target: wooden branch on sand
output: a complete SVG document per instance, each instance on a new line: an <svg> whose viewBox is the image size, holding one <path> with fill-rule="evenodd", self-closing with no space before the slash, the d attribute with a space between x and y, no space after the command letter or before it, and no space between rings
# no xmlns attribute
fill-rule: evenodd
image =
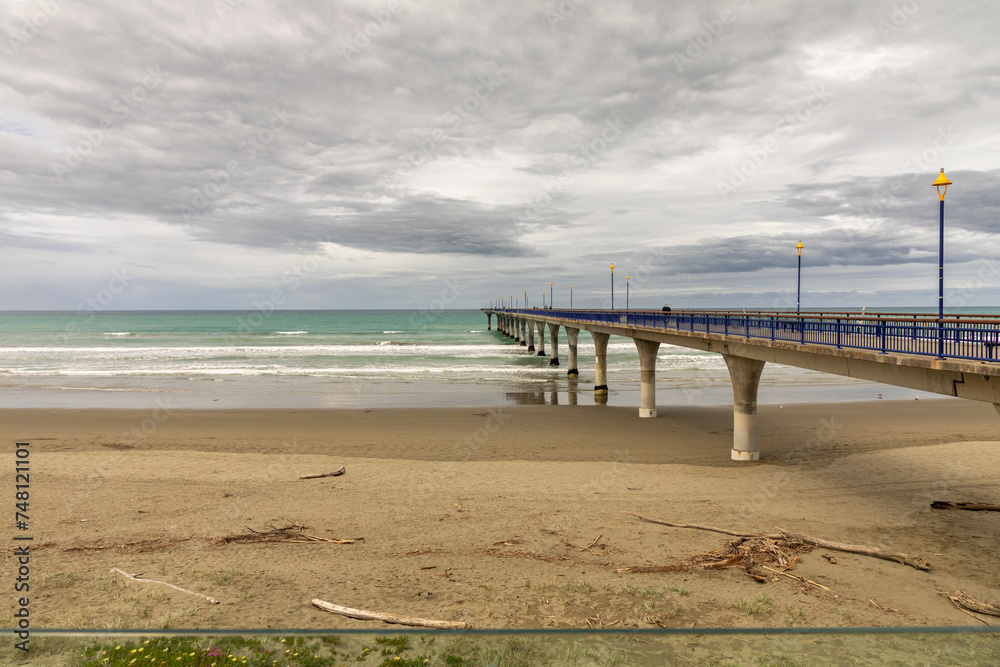
<svg viewBox="0 0 1000 667"><path fill-rule="evenodd" d="M782 537L779 535L768 535L756 533L750 533L740 532L719 528L694 524L688 524L674 523L656 519L645 517L629 512L623 512L626 514L637 518L642 521L657 524L673 527L694 529L721 533L733 536L750 538L763 537L767 537L773 539Z"/></svg>
<svg viewBox="0 0 1000 667"><path fill-rule="evenodd" d="M405 617L389 613L377 612L351 608L337 605L317 599L313 599L311 604L320 609L332 613L362 620L378 620L388 624L394 624L441 629L467 629L472 627L464 622L457 622L433 620Z"/></svg>
<svg viewBox="0 0 1000 667"><path fill-rule="evenodd" d="M830 592L831 589L817 582L783 571L774 569L762 564L763 568L774 573L785 576L804 583L816 586Z"/></svg>
<svg viewBox="0 0 1000 667"><path fill-rule="evenodd" d="M673 523L649 518L628 512L624 512L642 521L652 523L674 527L695 529L721 533L740 537L794 540L825 548L874 557L897 562L922 570L929 570L931 564L919 557L901 553L889 552L876 547L838 543L827 540L781 530L777 534L745 533L703 525Z"/></svg>
<svg viewBox="0 0 1000 667"><path fill-rule="evenodd" d="M965 502L941 501L933 501L930 506L934 509L955 509L977 511L1000 511L1000 504L985 503Z"/></svg>
<svg viewBox="0 0 1000 667"><path fill-rule="evenodd" d="M204 598L211 604L219 604L219 601L211 597L185 589L169 583L153 580L139 578L136 576L127 573L118 568L112 568L110 572L117 572L130 580L141 583L149 583L165 585L179 591Z"/></svg>
<svg viewBox="0 0 1000 667"><path fill-rule="evenodd" d="M972 611L982 614L1000 617L1000 607L978 599L974 597L964 590L958 590L953 594L941 593L956 603Z"/></svg>
<svg viewBox="0 0 1000 667"><path fill-rule="evenodd" d="M346 466L342 466L341 468L333 472L325 473L317 473L300 475L299 480L339 476L346 473Z"/></svg>
<svg viewBox="0 0 1000 667"><path fill-rule="evenodd" d="M780 533L783 537L830 549L859 554L896 562L910 566L920 570L929 570L931 566L929 562L917 556L913 556L903 553L889 552L876 547L838 543L827 540L781 530Z"/></svg>

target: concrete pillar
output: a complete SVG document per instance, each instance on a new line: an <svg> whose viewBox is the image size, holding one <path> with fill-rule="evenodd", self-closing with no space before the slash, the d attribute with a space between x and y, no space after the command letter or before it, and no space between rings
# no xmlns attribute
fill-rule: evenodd
<svg viewBox="0 0 1000 667"><path fill-rule="evenodd" d="M568 343L568 367L567 376L572 377L578 376L577 345L579 329L567 327L564 327L567 335Z"/></svg>
<svg viewBox="0 0 1000 667"><path fill-rule="evenodd" d="M759 452L757 444L757 396L760 377L766 362L737 356L722 354L729 370L734 394L734 427L732 459L738 461L755 461L759 459Z"/></svg>
<svg viewBox="0 0 1000 667"><path fill-rule="evenodd" d="M594 391L596 395L602 395L606 397L608 393L607 378L607 365L606 361L607 347L610 336L609 334L599 333L591 331L595 346L596 375Z"/></svg>
<svg viewBox="0 0 1000 667"><path fill-rule="evenodd" d="M534 339L534 334L535 326L533 321L527 321L528 345L527 352L535 352Z"/></svg>
<svg viewBox="0 0 1000 667"><path fill-rule="evenodd" d="M550 336L550 342L551 354L550 365L557 366L559 365L558 350L558 333L560 326L559 324L549 323L548 325Z"/></svg>
<svg viewBox="0 0 1000 667"><path fill-rule="evenodd" d="M520 318L513 318L513 338L515 342L520 342L520 334L521 322Z"/></svg>
<svg viewBox="0 0 1000 667"><path fill-rule="evenodd" d="M487 313L488 326L488 330L492 330L492 313Z"/></svg>
<svg viewBox="0 0 1000 667"><path fill-rule="evenodd" d="M639 353L641 374L639 417L644 418L655 418L657 415L655 399L655 369L656 359L660 343L637 339L633 339Z"/></svg>
<svg viewBox="0 0 1000 667"><path fill-rule="evenodd" d="M527 320L522 318L520 321L520 334L521 332L520 341L520 346L527 346L526 340Z"/></svg>
<svg viewBox="0 0 1000 667"><path fill-rule="evenodd" d="M536 322L538 334L538 349L537 356L546 356L544 349L544 336L545 322Z"/></svg>

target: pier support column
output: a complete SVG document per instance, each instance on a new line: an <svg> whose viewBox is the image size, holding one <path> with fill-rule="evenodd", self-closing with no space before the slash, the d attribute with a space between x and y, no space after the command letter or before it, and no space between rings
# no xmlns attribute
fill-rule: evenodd
<svg viewBox="0 0 1000 667"><path fill-rule="evenodd" d="M515 342L520 342L520 337L521 325L522 321L520 318L513 318L513 338Z"/></svg>
<svg viewBox="0 0 1000 667"><path fill-rule="evenodd" d="M601 395L605 396L608 394L607 377L607 347L610 335L596 332L591 332L594 341L595 347L596 374L594 390L596 395Z"/></svg>
<svg viewBox="0 0 1000 667"><path fill-rule="evenodd" d="M759 452L757 444L757 396L760 377L766 362L747 358L723 354L724 359L729 370L734 394L734 429L732 459L738 461L755 461L759 459Z"/></svg>
<svg viewBox="0 0 1000 667"><path fill-rule="evenodd" d="M639 417L644 418L655 418L657 415L655 397L655 364L660 343L639 339L633 339L639 354L641 374Z"/></svg>
<svg viewBox="0 0 1000 667"><path fill-rule="evenodd" d="M492 313L487 313L488 326L488 330L492 330Z"/></svg>
<svg viewBox="0 0 1000 667"><path fill-rule="evenodd" d="M568 367L567 376L574 377L579 375L578 371L577 348L579 329L567 327L564 327L566 332L568 343Z"/></svg>
<svg viewBox="0 0 1000 667"><path fill-rule="evenodd" d="M544 345L544 337L545 323L540 321L536 322L537 326L538 336L538 349L537 356L546 356Z"/></svg>
<svg viewBox="0 0 1000 667"><path fill-rule="evenodd" d="M528 321L527 324L528 341L528 345L527 352L535 352L534 339L534 335L535 325L533 321Z"/></svg>
<svg viewBox="0 0 1000 667"><path fill-rule="evenodd" d="M527 320L521 318L520 323L520 334L521 332L520 341L520 346L527 346L526 340L527 332Z"/></svg>
<svg viewBox="0 0 1000 667"><path fill-rule="evenodd" d="M549 323L548 325L550 336L550 344L551 354L550 365L555 366L559 366L558 349L558 334L560 326L559 324Z"/></svg>

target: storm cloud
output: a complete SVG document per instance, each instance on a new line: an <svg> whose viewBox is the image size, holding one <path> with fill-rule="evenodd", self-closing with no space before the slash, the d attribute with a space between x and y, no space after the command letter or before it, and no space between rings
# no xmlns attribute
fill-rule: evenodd
<svg viewBox="0 0 1000 667"><path fill-rule="evenodd" d="M937 262L937 198L930 186L942 166L954 183L947 197L948 260L958 276L997 248L1000 62L994 45L1000 10L994 3L832 1L825 3L727 1L662 3L579 0L501 3L376 0L283 5L256 0L147 2L11 0L0 11L0 245L6 282L20 287L0 300L0 308L70 308L115 270L129 266L135 277L114 308L242 308L305 257L325 258L287 307L418 307L450 278L466 284L455 306L478 307L496 295L574 283L577 305L599 305L611 261L634 273L643 266L650 300L671 289L702 305L728 306L726 294L767 305L777 288L767 271L788 271L801 239L811 270L830 269L823 277L831 298L847 302L858 294L856 282L877 268L886 305L920 305L928 285L908 284ZM985 305L1000 295L992 283L976 293Z"/></svg>

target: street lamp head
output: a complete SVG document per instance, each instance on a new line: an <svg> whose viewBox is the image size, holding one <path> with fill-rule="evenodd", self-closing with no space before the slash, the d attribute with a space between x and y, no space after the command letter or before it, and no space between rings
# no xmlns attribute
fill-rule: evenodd
<svg viewBox="0 0 1000 667"><path fill-rule="evenodd" d="M940 201L944 200L948 185L953 183L945 176L943 167L941 168L939 176L932 185L936 187Z"/></svg>
<svg viewBox="0 0 1000 667"><path fill-rule="evenodd" d="M630 277L628 274L626 277L626 281L628 282L630 278Z"/></svg>
<svg viewBox="0 0 1000 667"><path fill-rule="evenodd" d="M614 268L614 266L613 262L610 266L610 269L613 270Z"/></svg>
<svg viewBox="0 0 1000 667"><path fill-rule="evenodd" d="M799 241L797 245L795 247L797 248L799 256L801 256L802 250L804 247L801 241Z"/></svg>

